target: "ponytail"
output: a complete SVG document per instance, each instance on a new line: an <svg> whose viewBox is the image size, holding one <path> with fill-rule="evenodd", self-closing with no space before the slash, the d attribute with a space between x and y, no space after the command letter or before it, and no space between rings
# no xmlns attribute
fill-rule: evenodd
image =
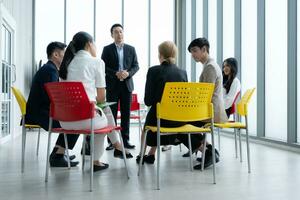
<svg viewBox="0 0 300 200"><path fill-rule="evenodd" d="M67 79L68 67L71 62L73 59L75 55L76 51L75 50L74 43L75 42L71 41L68 46L66 50L65 54L60 67L59 73L59 77L63 79L64 80L66 80Z"/></svg>
<svg viewBox="0 0 300 200"><path fill-rule="evenodd" d="M92 42L93 42L93 37L89 34L85 32L79 32L74 35L72 40L69 44L67 48L63 59L60 68L59 73L59 77L65 80L67 79L68 69L69 64L70 64L74 57L77 52L85 49L87 43Z"/></svg>

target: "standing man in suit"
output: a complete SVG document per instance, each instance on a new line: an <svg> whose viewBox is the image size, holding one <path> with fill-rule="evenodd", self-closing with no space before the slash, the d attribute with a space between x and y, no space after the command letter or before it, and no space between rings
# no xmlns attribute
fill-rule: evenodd
<svg viewBox="0 0 300 200"><path fill-rule="evenodd" d="M121 121L121 125L122 129L121 131L125 147L129 149L135 148L135 145L130 144L129 139L130 112L131 100L131 95L134 88L132 76L139 70L139 66L136 53L135 48L129 45L124 43L123 25L119 24L113 24L110 30L114 42L109 45L104 47L103 52L101 58L105 62L106 84L106 97L107 101L112 102L120 102ZM116 121L117 113L117 104L110 107ZM108 150L113 148L111 144L107 149Z"/></svg>
<svg viewBox="0 0 300 200"><path fill-rule="evenodd" d="M49 127L49 119L50 101L43 84L50 82L59 82L59 76L58 71L64 56L65 49L66 45L60 42L51 42L47 47L47 52L48 62L41 67L34 76L30 92L26 106L26 111L25 122L29 124L36 124L40 125L43 129L48 131ZM68 165L67 161L64 155L65 151L65 145L64 138L63 134L60 134L56 142L56 144L51 154L49 163L51 167L67 167ZM79 135L75 135L67 134L68 146L72 150L77 140ZM52 127L56 128L60 128L59 122L54 120L52 126ZM79 162L71 162L71 167L76 166ZM74 154L73 156L69 156L71 160L75 158Z"/></svg>

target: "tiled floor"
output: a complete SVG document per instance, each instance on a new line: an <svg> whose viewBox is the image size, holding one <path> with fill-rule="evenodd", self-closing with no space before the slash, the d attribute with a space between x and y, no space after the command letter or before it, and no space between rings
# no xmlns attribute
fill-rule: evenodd
<svg viewBox="0 0 300 200"><path fill-rule="evenodd" d="M64 199L107 199L111 200L120 199L132 200L163 199L177 199L192 200L196 199L223 200L244 200L248 199L277 200L287 200L300 199L300 154L251 143L252 163L252 174L247 174L247 162L240 163L234 156L234 141L227 137L222 137L221 161L217 165L217 185L212 184L212 168L208 169L203 172L199 171L190 172L188 159L180 156L187 151L183 146L183 152L179 152L179 147L174 146L171 151L163 152L161 158L161 190L155 190L156 178L156 165L143 165L141 177L137 177L137 165L134 159L128 160L130 172L130 180L126 178L122 160L113 158L112 151L104 152L103 161L110 163L110 169L95 173L94 180L94 191L89 193L89 173L87 168L83 174L80 166L70 170L61 168L51 169L48 183L44 183L46 147L46 133L41 136L40 156L35 156L36 133L28 133L25 167L25 173L21 175L20 166L21 138L0 145L0 200L25 199L31 200L40 199L51 199L55 200ZM132 143L139 144L137 128L132 127ZM81 160L80 152L81 140L72 153L77 155L77 160ZM138 148L131 152L137 156ZM243 157L246 158L246 152Z"/></svg>

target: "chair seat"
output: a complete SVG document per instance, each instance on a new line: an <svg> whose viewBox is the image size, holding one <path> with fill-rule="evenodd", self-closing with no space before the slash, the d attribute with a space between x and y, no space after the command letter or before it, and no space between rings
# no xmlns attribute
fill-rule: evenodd
<svg viewBox="0 0 300 200"><path fill-rule="evenodd" d="M25 124L25 128L41 128L39 125L27 124Z"/></svg>
<svg viewBox="0 0 300 200"><path fill-rule="evenodd" d="M237 122L227 122L225 123L214 123L214 126L220 128L233 128L246 129L246 125L245 123Z"/></svg>
<svg viewBox="0 0 300 200"><path fill-rule="evenodd" d="M160 127L160 131L161 133L165 133L174 132L171 134L178 133L184 133L188 132L192 133L199 132L209 132L211 131L210 128L206 128L198 127L188 124L187 124L180 127L172 127L174 128L166 127ZM146 126L146 129L148 129L152 131L153 132L157 132L157 127L155 126Z"/></svg>
<svg viewBox="0 0 300 200"><path fill-rule="evenodd" d="M52 132L60 133L71 134L79 134L77 133L84 134L90 134L91 132L92 131L88 129L82 130L68 130L61 128L54 128L53 127ZM117 126L108 126L100 129L96 129L94 130L94 134L105 134L114 130L121 130L121 127Z"/></svg>

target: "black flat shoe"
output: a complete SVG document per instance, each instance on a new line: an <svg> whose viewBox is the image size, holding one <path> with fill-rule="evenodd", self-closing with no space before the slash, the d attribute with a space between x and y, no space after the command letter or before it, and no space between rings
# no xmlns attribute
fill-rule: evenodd
<svg viewBox="0 0 300 200"><path fill-rule="evenodd" d="M188 152L182 155L182 157L190 157L189 152L188 150Z"/></svg>
<svg viewBox="0 0 300 200"><path fill-rule="evenodd" d="M153 155L146 155L143 157L142 164L144 164L145 162L149 164L154 164L155 158L155 156ZM136 158L137 165L138 164L139 164L141 157L139 154Z"/></svg>
<svg viewBox="0 0 300 200"><path fill-rule="evenodd" d="M211 146L207 146L207 148L205 156L205 163L207 160L207 154L209 158L210 154L209 156L210 153L212 158L212 146L210 145ZM215 149L215 152L216 162L219 162L219 159L220 155L217 149ZM198 162L202 162L202 157L200 157L196 159Z"/></svg>
<svg viewBox="0 0 300 200"><path fill-rule="evenodd" d="M114 152L114 157L123 159L123 155L122 151L121 151L117 149L115 149ZM132 154L130 153L124 153L126 154L126 158L129 159L129 158L133 158Z"/></svg>
<svg viewBox="0 0 300 200"><path fill-rule="evenodd" d="M211 150L207 149L205 155L204 169L210 167L212 165L213 165L212 153ZM197 170L201 170L201 164L202 163L199 164L194 166L194 169ZM216 163L219 162L219 157L216 153L215 161ZM201 158L197 158L197 161L201 160L200 161L200 163L202 160Z"/></svg>
<svg viewBox="0 0 300 200"><path fill-rule="evenodd" d="M144 155L143 162L150 164L154 164L155 158L155 156L153 155L146 155L145 157Z"/></svg>
<svg viewBox="0 0 300 200"><path fill-rule="evenodd" d="M50 166L53 167L68 167L68 163L66 158L64 157L66 156L63 156L59 157L51 158L49 162L50 162ZM80 163L76 161L74 161L76 162L72 161L70 163L71 168L72 167L74 167L78 165Z"/></svg>
<svg viewBox="0 0 300 200"><path fill-rule="evenodd" d="M93 168L94 173L95 172L106 169L110 166L108 165L110 164L102 163L104 165L94 165Z"/></svg>

